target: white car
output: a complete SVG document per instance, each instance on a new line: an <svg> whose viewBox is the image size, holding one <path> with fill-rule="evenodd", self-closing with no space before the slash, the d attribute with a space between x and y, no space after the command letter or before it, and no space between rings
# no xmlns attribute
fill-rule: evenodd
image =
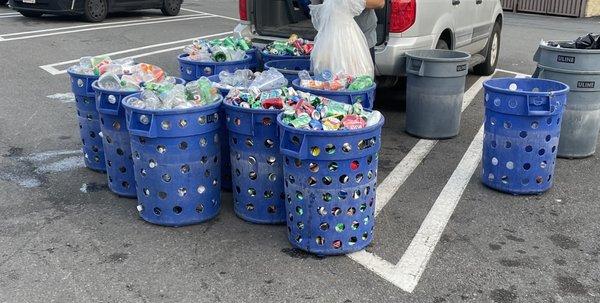
<svg viewBox="0 0 600 303"><path fill-rule="evenodd" d="M448 49L465 51L472 54L471 65L475 74L491 75L495 70L499 53L503 15L500 0L389 0L384 8L376 11L379 20L377 30L378 40L375 49L376 74L383 76L396 76L405 74L405 51L424 49ZM316 32L303 4L311 1L305 0L239 0L240 22L234 31L250 38L259 45L286 38L293 32L308 39L314 39Z"/></svg>

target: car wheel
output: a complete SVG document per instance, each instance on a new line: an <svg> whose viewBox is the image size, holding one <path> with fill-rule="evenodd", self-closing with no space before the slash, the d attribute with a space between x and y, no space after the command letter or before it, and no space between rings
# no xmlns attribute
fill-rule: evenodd
<svg viewBox="0 0 600 303"><path fill-rule="evenodd" d="M20 14L26 17L34 18L41 17L43 14L39 12L27 11L19 11Z"/></svg>
<svg viewBox="0 0 600 303"><path fill-rule="evenodd" d="M449 46L447 42L443 40L439 40L436 45L436 49L445 50L449 50Z"/></svg>
<svg viewBox="0 0 600 303"><path fill-rule="evenodd" d="M491 36L486 47L486 51L485 56L486 60L478 65L474 66L473 70L474 74L487 76L493 74L495 71L497 66L499 55L500 46L501 38L501 27L499 23L495 23Z"/></svg>
<svg viewBox="0 0 600 303"><path fill-rule="evenodd" d="M108 12L107 0L85 0L84 7L84 19L89 22L99 22L103 21L106 17Z"/></svg>
<svg viewBox="0 0 600 303"><path fill-rule="evenodd" d="M163 0L163 4L161 10L164 15L169 16L175 16L179 14L182 2L181 0Z"/></svg>

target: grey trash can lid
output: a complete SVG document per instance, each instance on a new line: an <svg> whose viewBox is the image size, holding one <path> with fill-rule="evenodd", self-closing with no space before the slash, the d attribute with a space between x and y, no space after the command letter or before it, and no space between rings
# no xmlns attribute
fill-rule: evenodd
<svg viewBox="0 0 600 303"><path fill-rule="evenodd" d="M471 55L465 52L460 51L448 50L442 50L434 49L432 50L420 50L410 51L406 52L406 55L412 58L418 59L426 61L441 62L459 62L466 61L470 59Z"/></svg>

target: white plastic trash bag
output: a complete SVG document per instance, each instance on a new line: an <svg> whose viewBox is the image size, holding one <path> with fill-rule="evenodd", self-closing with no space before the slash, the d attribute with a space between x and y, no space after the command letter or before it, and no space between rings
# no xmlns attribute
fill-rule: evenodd
<svg viewBox="0 0 600 303"><path fill-rule="evenodd" d="M357 23L355 22L354 17L360 15L365 8L366 0L325 0L323 4L315 5L310 5L310 12L313 24L318 33L315 38L315 45L311 55L311 63L315 74L319 74L325 71L329 71L335 74L343 73L348 75L357 76L367 75L373 77L374 75L374 66L370 54L366 38Z"/></svg>

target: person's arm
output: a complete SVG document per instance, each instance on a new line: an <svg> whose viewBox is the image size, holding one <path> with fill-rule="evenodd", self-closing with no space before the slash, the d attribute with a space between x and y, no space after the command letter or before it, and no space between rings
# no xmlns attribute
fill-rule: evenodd
<svg viewBox="0 0 600 303"><path fill-rule="evenodd" d="M387 0L366 0L366 6L364 6L368 9L379 9L384 7L385 5L385 1Z"/></svg>

